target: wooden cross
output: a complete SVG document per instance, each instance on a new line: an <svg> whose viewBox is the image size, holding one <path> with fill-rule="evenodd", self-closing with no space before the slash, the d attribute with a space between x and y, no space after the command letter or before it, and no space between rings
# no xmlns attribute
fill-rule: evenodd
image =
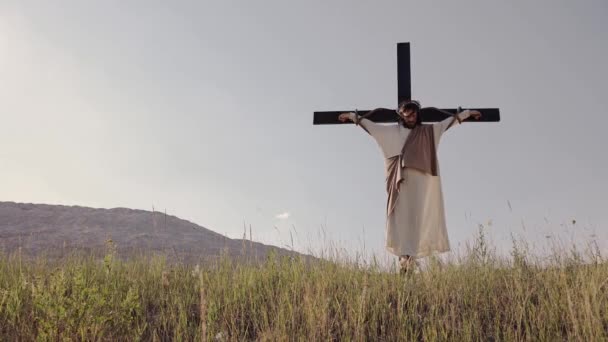
<svg viewBox="0 0 608 342"><path fill-rule="evenodd" d="M397 50L398 98L398 104L402 101L411 99L411 79L410 56L410 47L409 43L397 43ZM438 109L434 107L423 107L419 113L423 122L434 122L441 121L449 116L446 112L454 114L459 110L455 109ZM352 111L332 111L314 112L313 125L328 124L337 124L352 123L348 119L345 123L338 120L339 114ZM500 121L500 114L498 108L469 108L481 112L481 117L478 121L471 117L464 121L469 121L496 122ZM371 115L369 119L375 122L396 122L398 119L398 115L395 110L385 109ZM363 111L359 110L358 113L362 115L370 111Z"/></svg>

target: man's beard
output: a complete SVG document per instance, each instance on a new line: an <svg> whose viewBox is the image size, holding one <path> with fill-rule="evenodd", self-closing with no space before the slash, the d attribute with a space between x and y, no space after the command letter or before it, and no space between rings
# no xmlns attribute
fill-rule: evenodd
<svg viewBox="0 0 608 342"><path fill-rule="evenodd" d="M412 129L416 127L417 123L417 122L412 123L408 123L404 120L401 122L403 122L403 126L407 128Z"/></svg>

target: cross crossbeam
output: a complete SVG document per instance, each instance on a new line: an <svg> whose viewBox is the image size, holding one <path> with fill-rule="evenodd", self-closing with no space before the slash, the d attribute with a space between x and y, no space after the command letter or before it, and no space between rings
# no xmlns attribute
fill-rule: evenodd
<svg viewBox="0 0 608 342"><path fill-rule="evenodd" d="M411 72L410 49L409 43L397 43L397 50L398 102L411 99ZM353 123L349 121L343 122L338 120L339 114L346 112L351 112L355 110L345 110L343 111L320 111L314 112L313 119L313 125L332 124L344 124ZM458 109L438 109L434 107L423 107L419 114L423 122L435 122L440 121L448 117L448 113L456 113ZM481 118L477 120L470 118L464 121L469 122L496 122L500 121L500 113L498 108L469 108L481 112ZM368 118L375 122L396 122L399 118L397 112L393 109L382 109ZM370 111L368 110L359 110L360 116Z"/></svg>

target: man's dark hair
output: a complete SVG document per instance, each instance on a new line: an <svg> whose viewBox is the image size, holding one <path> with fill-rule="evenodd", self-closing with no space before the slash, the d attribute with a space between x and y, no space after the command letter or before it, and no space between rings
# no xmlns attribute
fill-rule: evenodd
<svg viewBox="0 0 608 342"><path fill-rule="evenodd" d="M398 112L402 110L402 109L406 110L411 109L415 111L417 115L416 123L416 127L417 126L422 124L422 119L420 113L420 111L421 107L419 102L415 100L406 100L400 102L398 108ZM405 125L403 118L399 114L399 122L403 125Z"/></svg>
<svg viewBox="0 0 608 342"><path fill-rule="evenodd" d="M419 111L421 107L419 102L415 100L404 100L399 103L399 105L398 109L401 110L402 108L405 109L413 109L417 112Z"/></svg>

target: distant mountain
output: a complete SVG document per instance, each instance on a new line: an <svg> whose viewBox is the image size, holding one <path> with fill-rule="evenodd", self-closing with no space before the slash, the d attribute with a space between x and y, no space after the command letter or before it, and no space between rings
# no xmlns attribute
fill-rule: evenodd
<svg viewBox="0 0 608 342"><path fill-rule="evenodd" d="M20 247L24 255L34 256L43 254L50 257L60 257L76 250L95 253L101 255L106 251L108 238L112 240L120 257L126 257L142 254L146 255L159 254L166 255L169 260L190 263L219 256L224 252L231 256L240 256L264 258L270 251L275 251L279 255L298 255L285 249L240 239L231 239L188 221L163 213L123 208L105 209L96 209L87 207L6 202L0 202L0 252L10 253L17 251Z"/></svg>

